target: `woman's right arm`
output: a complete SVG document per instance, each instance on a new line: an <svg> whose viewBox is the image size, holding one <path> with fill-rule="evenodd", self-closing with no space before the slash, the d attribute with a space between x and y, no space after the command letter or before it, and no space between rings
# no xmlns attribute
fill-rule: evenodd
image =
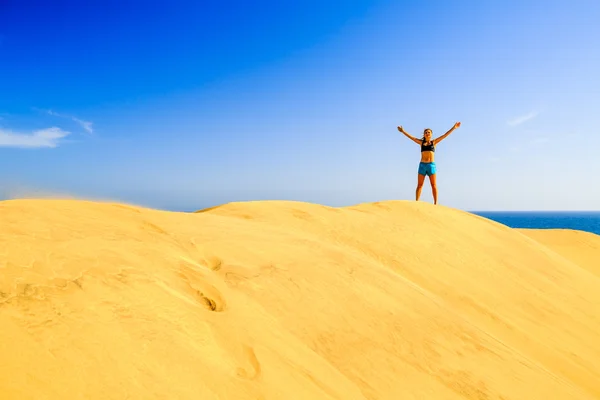
<svg viewBox="0 0 600 400"><path fill-rule="evenodd" d="M402 126L398 126L398 130L415 143L420 145L422 142L422 141L412 136L406 132L404 130Z"/></svg>

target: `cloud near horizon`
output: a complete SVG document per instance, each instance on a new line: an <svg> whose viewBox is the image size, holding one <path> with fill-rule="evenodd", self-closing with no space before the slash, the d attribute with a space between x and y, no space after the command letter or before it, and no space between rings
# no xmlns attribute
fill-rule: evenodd
<svg viewBox="0 0 600 400"><path fill-rule="evenodd" d="M529 113L512 119L506 122L510 126L517 126L536 117L540 113L536 112L531 112Z"/></svg>
<svg viewBox="0 0 600 400"><path fill-rule="evenodd" d="M0 147L27 148L56 148L61 140L71 133L56 127L48 128L34 131L31 133L20 133L0 128Z"/></svg>
<svg viewBox="0 0 600 400"><path fill-rule="evenodd" d="M38 187L25 184L16 184L3 185L0 188L0 201L9 200L22 200L26 199L49 200L69 200L90 201L108 203L113 203L138 207L147 207L147 205L117 197L95 195L88 193L84 193L68 190L52 188L53 187Z"/></svg>

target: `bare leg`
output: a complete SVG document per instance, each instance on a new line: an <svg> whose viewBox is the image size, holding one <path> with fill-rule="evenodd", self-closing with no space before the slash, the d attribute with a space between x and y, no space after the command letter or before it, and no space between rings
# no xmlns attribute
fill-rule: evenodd
<svg viewBox="0 0 600 400"><path fill-rule="evenodd" d="M425 176L425 175L418 174L418 184L416 190L416 201L420 201L419 200L424 182Z"/></svg>
<svg viewBox="0 0 600 400"><path fill-rule="evenodd" d="M434 174L432 175L430 175L429 178L431 184L433 197L434 199L434 204L437 204L437 192L436 175Z"/></svg>

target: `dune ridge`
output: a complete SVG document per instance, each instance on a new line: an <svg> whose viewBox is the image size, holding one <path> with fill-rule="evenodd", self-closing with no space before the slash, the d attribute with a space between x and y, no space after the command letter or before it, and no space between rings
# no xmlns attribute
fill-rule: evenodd
<svg viewBox="0 0 600 400"><path fill-rule="evenodd" d="M126 398L213 399L600 399L600 236L576 231L546 231L513 229L470 213L422 202L389 201L338 208L292 201L263 201L226 204L193 213L177 213L121 204L51 199L0 201L0 391L3 399L122 399Z"/></svg>

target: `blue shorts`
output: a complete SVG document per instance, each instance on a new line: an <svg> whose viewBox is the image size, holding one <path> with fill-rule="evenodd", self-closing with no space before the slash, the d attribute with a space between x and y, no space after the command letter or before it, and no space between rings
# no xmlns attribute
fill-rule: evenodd
<svg viewBox="0 0 600 400"><path fill-rule="evenodd" d="M436 167L435 162L428 163L420 162L418 170L419 175L428 175L430 176L436 174Z"/></svg>

